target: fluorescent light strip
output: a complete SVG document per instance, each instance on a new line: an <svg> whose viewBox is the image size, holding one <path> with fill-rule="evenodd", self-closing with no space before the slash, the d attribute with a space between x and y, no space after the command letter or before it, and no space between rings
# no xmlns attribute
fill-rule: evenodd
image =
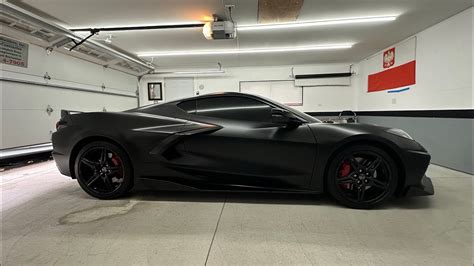
<svg viewBox="0 0 474 266"><path fill-rule="evenodd" d="M385 22L397 20L397 16L391 15L388 16L361 17L340 19L324 20L309 21L299 22L279 23L265 24L241 25L237 26L237 31L265 30L272 29L280 29L295 28L304 27L323 26L332 25L351 24L362 23L381 22Z"/></svg>
<svg viewBox="0 0 474 266"><path fill-rule="evenodd" d="M216 69L217 70L211 69L213 70L208 70L190 71L156 71L152 73L155 74L184 74L182 75L191 74L198 74L196 75L205 74L214 74L225 73L225 71Z"/></svg>
<svg viewBox="0 0 474 266"><path fill-rule="evenodd" d="M215 55L238 54L250 54L263 53L286 52L308 51L315 50L322 50L343 49L347 49L352 48L353 44L349 43L344 44L319 45L307 46L286 47L266 48L240 49L216 50L206 50L184 51L176 51L154 52L147 52L138 54L139 57L157 57L174 56L207 55Z"/></svg>

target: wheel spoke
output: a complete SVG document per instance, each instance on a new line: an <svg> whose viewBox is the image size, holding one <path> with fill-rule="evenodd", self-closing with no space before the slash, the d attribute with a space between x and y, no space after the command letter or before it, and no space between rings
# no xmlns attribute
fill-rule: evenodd
<svg viewBox="0 0 474 266"><path fill-rule="evenodd" d="M367 168L369 171L373 171L377 169L380 165L382 161L381 159L377 157L377 158L368 165Z"/></svg>
<svg viewBox="0 0 474 266"><path fill-rule="evenodd" d="M337 183L340 184L352 183L353 180L351 176L349 174L349 176L337 179Z"/></svg>
<svg viewBox="0 0 474 266"><path fill-rule="evenodd" d="M104 148L101 149L100 158L100 164L104 164L106 162L107 154L106 149Z"/></svg>
<svg viewBox="0 0 474 266"><path fill-rule="evenodd" d="M122 167L109 167L108 170L110 171L109 174L110 175L115 174L120 172L121 168Z"/></svg>
<svg viewBox="0 0 474 266"><path fill-rule="evenodd" d="M362 202L364 199L366 188L366 186L364 185L358 189L357 192L357 201Z"/></svg>
<svg viewBox="0 0 474 266"><path fill-rule="evenodd" d="M96 175L92 176L90 180L88 181L87 186L88 187L89 187L100 178L100 174L94 174Z"/></svg>
<svg viewBox="0 0 474 266"><path fill-rule="evenodd" d="M363 167L368 167L366 166L370 165L370 163L369 159L365 158L362 158L359 164L359 165Z"/></svg>
<svg viewBox="0 0 474 266"><path fill-rule="evenodd" d="M349 162L351 166L353 169L354 170L358 170L360 168L360 164L356 159L355 157L351 157L349 160Z"/></svg>
<svg viewBox="0 0 474 266"><path fill-rule="evenodd" d="M85 158L82 158L80 162L85 165L92 169L96 169L96 168L98 165L98 163Z"/></svg>
<svg viewBox="0 0 474 266"><path fill-rule="evenodd" d="M113 190L113 186L108 177L107 177L103 179L104 183L108 190L112 191Z"/></svg>
<svg viewBox="0 0 474 266"><path fill-rule="evenodd" d="M388 184L384 182L377 179L373 179L372 181L372 185L379 188L383 189L387 189L388 188Z"/></svg>

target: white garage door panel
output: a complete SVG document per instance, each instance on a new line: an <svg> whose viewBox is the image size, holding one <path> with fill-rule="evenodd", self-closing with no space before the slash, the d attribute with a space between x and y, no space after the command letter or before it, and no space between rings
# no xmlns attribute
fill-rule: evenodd
<svg viewBox="0 0 474 266"><path fill-rule="evenodd" d="M128 74L122 73L115 71L111 71L107 69L107 71L104 71L103 79L105 80L104 83L107 88L110 88L125 91L133 92L135 93L138 87L138 82L136 77Z"/></svg>
<svg viewBox="0 0 474 266"><path fill-rule="evenodd" d="M87 84L99 87L103 84L108 88L122 91L135 92L138 84L137 77L131 75L98 65L79 59L59 53L54 52L50 55L46 54L43 48L34 45L30 45L29 54L29 63L28 68L21 68L2 64L2 68L5 72L1 74L5 76L11 74L20 73L41 77L47 72L51 79L66 82L73 82L77 84ZM32 78L24 78L29 80Z"/></svg>
<svg viewBox="0 0 474 266"><path fill-rule="evenodd" d="M51 135L50 131L54 130L55 124L57 122L59 115L54 115L48 116L44 111L36 110L3 110L2 113L2 133L3 144L2 149L36 144L50 142L51 140Z"/></svg>
<svg viewBox="0 0 474 266"><path fill-rule="evenodd" d="M115 93L118 94L132 96L136 96L136 91L132 89L137 85L130 85L129 89L121 88L113 88L108 85L111 83L104 83L105 87L106 85L105 91L102 87L102 84L87 84L64 80L51 78L46 84L42 76L33 76L28 74L5 71L1 73L6 80L15 81L24 81L31 82L39 84L44 84L54 86L64 87L79 88L85 90L99 92Z"/></svg>
<svg viewBox="0 0 474 266"><path fill-rule="evenodd" d="M54 130L55 124L59 119L61 109L83 111L87 112L96 111L102 111L104 107L109 111L121 111L133 108L137 106L137 99L135 98L71 90L19 83L7 82L0 82L1 87L2 103L1 107L2 113L2 133L3 135L1 149L50 142L50 131ZM49 104L54 110L50 116L46 113L46 109Z"/></svg>
<svg viewBox="0 0 474 266"><path fill-rule="evenodd" d="M113 110L120 111L136 107L137 101L135 98L79 91L56 88L26 84L9 82L1 82L3 90L3 102L2 109L31 110L46 110L46 106L50 105L55 109L59 109L59 107L63 107L67 109L77 109L83 111L101 111L104 106L108 110Z"/></svg>

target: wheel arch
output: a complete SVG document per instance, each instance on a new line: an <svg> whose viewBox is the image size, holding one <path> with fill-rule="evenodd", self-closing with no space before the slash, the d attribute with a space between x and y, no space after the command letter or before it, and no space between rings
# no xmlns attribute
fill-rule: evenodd
<svg viewBox="0 0 474 266"><path fill-rule="evenodd" d="M399 175L396 188L395 195L399 195L402 191L406 176L406 170L399 152L398 153L396 149L395 144L391 144L381 140L377 139L368 139L363 138L359 139L355 139L346 141L337 145L335 149L331 152L325 167L324 174L324 187L327 192L327 180L329 176L329 171L330 165L335 156L345 149L352 146L361 145L365 145L377 147L385 151L395 161L396 165L399 170L398 173Z"/></svg>
<svg viewBox="0 0 474 266"><path fill-rule="evenodd" d="M130 163L131 169L132 167L131 172L134 173L133 163L130 156L128 152L124 147L124 146L114 139L110 137L96 135L98 136L91 136L85 137L83 138L74 145L72 151L71 149L71 153L69 161L69 167L71 170L71 177L76 180L75 171L75 161L80 150L86 145L90 143L98 141L102 141L110 143L115 145L124 151Z"/></svg>

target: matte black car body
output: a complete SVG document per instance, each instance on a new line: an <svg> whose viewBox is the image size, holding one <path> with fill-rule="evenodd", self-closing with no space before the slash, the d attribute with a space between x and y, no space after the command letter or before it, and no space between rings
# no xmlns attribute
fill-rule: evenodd
<svg viewBox="0 0 474 266"><path fill-rule="evenodd" d="M336 154L350 145L359 144L368 144L381 148L393 157L397 165L399 177L396 196L433 194L433 188L430 180L424 175L431 157L424 148L415 141L387 132L387 128L363 124L327 124L275 102L260 97L237 93L220 94L200 96L121 112L70 113L64 112L58 126L58 131L53 134L54 158L61 173L74 178L74 161L81 147L92 141L103 140L111 142L126 151L133 167L134 183L149 180L178 184L189 189L210 190L281 191L291 192L320 193L325 191L325 183L329 163ZM267 106L280 109L290 113L295 120L294 126L273 123L266 110ZM248 101L260 103L249 106L228 106L216 103L216 99L227 101ZM232 116L236 114L235 120L226 118L225 114Z"/></svg>

